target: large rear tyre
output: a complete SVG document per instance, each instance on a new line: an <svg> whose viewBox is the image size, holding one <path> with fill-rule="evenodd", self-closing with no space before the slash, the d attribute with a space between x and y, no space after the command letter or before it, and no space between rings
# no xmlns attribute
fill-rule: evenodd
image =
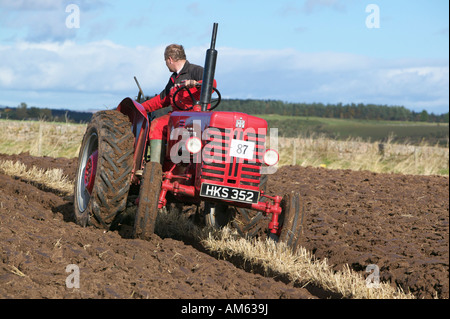
<svg viewBox="0 0 450 319"><path fill-rule="evenodd" d="M145 167L141 181L139 196L139 201L134 224L133 237L142 239L149 240L154 233L156 220L158 213L158 202L161 189L162 171L162 167L160 163L154 162L148 162Z"/></svg>
<svg viewBox="0 0 450 319"><path fill-rule="evenodd" d="M283 242L295 252L303 239L303 235L305 218L305 211L303 202L301 202L299 193L295 192L292 192L285 195L282 200L280 205L282 209L282 211L279 217L279 226L280 230L277 235L271 234L271 238L278 242Z"/></svg>
<svg viewBox="0 0 450 319"><path fill-rule="evenodd" d="M125 210L131 180L131 173L133 165L134 141L134 136L131 129L131 124L127 116L114 110L95 112L85 132L82 142L78 159L78 167L74 190L74 214L75 222L81 226L92 225L96 227L107 229L112 228L119 214Z"/></svg>

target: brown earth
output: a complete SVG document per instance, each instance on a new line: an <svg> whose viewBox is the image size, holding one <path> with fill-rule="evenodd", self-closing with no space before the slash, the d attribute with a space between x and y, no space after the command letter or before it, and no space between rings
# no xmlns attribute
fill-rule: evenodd
<svg viewBox="0 0 450 319"><path fill-rule="evenodd" d="M330 170L319 168L290 167L282 167L272 178L269 188L270 192L284 193L292 189L299 191L304 200L307 216L304 246L320 259L327 258L336 270L347 264L354 270L365 273L367 266L373 264L378 266L380 271L380 279L401 287L406 291L410 290L417 298L449 298L449 178L438 176L419 176L392 174L379 174L366 171L358 172L347 170Z"/></svg>
<svg viewBox="0 0 450 319"><path fill-rule="evenodd" d="M149 241L123 238L118 232L107 232L91 227L83 228L73 223L70 214L73 208L70 198L60 196L51 191L17 178L0 175L0 298L244 298L276 299L281 298L320 298L333 296L316 290L302 288L293 283L287 283L246 271L228 261L214 258L198 245L191 245L175 239L155 237ZM410 291L419 298L449 298L449 178L437 176L414 176L284 166L269 178L268 193L281 195L294 189L300 192L307 210L304 247L313 252L318 259L326 258L335 269L340 269L346 264L364 274L367 266L373 264L379 266L381 279ZM29 166L48 168L62 168L71 179L75 177L76 159L33 157L28 154L0 155L0 160L17 159ZM66 288L66 278L72 273L65 268L71 264L78 265L80 273L80 289Z"/></svg>

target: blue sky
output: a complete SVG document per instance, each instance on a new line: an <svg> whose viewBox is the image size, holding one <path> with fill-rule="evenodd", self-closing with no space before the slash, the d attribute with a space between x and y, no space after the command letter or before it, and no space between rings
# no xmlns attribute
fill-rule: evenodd
<svg viewBox="0 0 450 319"><path fill-rule="evenodd" d="M31 106L85 110L113 108L126 96L134 96L138 93L132 76L137 76L146 94L153 95L161 91L170 75L163 61L164 47L171 43L183 44L190 62L203 65L205 52L209 45L213 21L219 23L216 47L219 52L217 64L216 78L223 96L227 98L275 99L290 102L355 103L373 103L389 105L401 105L416 111L426 110L438 114L449 111L449 2L442 0L387 1L383 0L293 0L289 1L241 0L156 1L52 0L0 0L0 105L16 106L22 101ZM66 9L74 3L79 10L79 28L69 28L66 22L76 12ZM375 11L365 9L372 3L378 8L379 28L368 28L367 20L374 17Z"/></svg>

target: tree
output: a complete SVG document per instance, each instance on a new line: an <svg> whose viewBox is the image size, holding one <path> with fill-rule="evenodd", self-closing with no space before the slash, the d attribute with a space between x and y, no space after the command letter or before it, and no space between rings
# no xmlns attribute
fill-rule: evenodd
<svg viewBox="0 0 450 319"><path fill-rule="evenodd" d="M26 119L28 115L27 110L27 104L23 102L17 107L16 114L17 119Z"/></svg>
<svg viewBox="0 0 450 319"><path fill-rule="evenodd" d="M420 121L423 122L427 122L429 118L429 116L426 110L423 110L420 114Z"/></svg>

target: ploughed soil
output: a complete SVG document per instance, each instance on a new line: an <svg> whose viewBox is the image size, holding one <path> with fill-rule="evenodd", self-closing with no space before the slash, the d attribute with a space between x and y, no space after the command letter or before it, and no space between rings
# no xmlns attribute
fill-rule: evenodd
<svg viewBox="0 0 450 319"><path fill-rule="evenodd" d="M215 258L200 246L171 238L154 237L149 241L125 238L116 231L106 231L92 227L82 228L74 223L71 216L73 205L71 198L62 196L53 190L36 185L19 178L0 175L0 298L228 298L256 298L260 299L299 298L322 298L334 296L325 292L245 271L239 265ZM363 172L292 166L285 166L269 177L267 193L281 195L295 189L300 193L307 213L303 246L320 259L326 258L337 271L347 264L353 269L365 274L367 266L376 265L380 272L380 279L410 291L419 298L449 298L449 178L437 176L417 176ZM27 154L0 155L0 160L19 160L27 165L45 168L61 168L70 179L75 179L76 159L33 157ZM78 266L80 288L70 288L77 271L72 265Z"/></svg>

